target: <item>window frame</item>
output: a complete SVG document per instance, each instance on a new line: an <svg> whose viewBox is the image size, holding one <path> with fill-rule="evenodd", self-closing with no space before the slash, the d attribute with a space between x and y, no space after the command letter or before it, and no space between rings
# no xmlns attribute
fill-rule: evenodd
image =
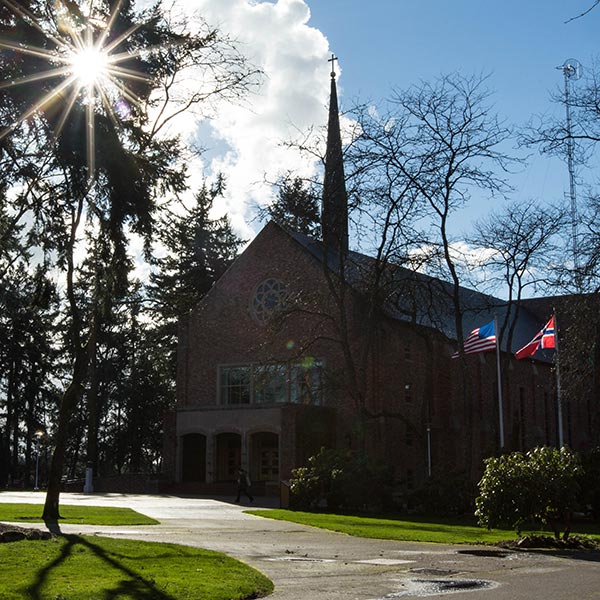
<svg viewBox="0 0 600 600"><path fill-rule="evenodd" d="M305 359L290 362L254 363L243 363L221 364L217 366L217 405L224 407L273 406L287 404L309 404L315 406L322 406L324 398L324 361L320 359ZM283 400L267 401L258 401L259 393L257 384L260 378L259 372L267 372L271 369L275 370L281 369L284 373L285 382L278 387L285 390L285 396ZM225 390L234 387L225 384L225 374L231 370L249 370L248 387L248 401L231 403L230 396L225 397ZM310 372L309 378L311 385L315 384L316 394L311 393L309 385L309 393L298 388L302 382L297 377L297 373ZM267 381L266 390L270 387ZM307 361L311 362L308 368Z"/></svg>

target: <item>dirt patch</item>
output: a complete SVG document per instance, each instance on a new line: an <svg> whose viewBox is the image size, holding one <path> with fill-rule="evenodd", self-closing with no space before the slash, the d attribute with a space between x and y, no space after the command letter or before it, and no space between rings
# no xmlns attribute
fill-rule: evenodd
<svg viewBox="0 0 600 600"><path fill-rule="evenodd" d="M496 545L510 550L529 549L549 549L572 550L600 550L600 543L592 539L577 535L571 536L566 540L556 538L552 536L534 535L521 537L519 540L510 540L498 542Z"/></svg>
<svg viewBox="0 0 600 600"><path fill-rule="evenodd" d="M25 539L32 540L49 539L53 536L50 532L32 528L26 528L0 523L0 543L6 543L18 541Z"/></svg>

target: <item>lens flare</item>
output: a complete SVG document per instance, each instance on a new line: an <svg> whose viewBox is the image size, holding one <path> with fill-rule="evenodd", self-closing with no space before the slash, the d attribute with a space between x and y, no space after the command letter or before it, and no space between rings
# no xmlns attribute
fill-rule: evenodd
<svg viewBox="0 0 600 600"><path fill-rule="evenodd" d="M31 27L46 38L43 47L0 38L0 47L22 55L45 60L48 66L47 70L36 70L16 80L0 80L0 90L34 82L52 82L52 87L48 86L15 121L0 131L0 140L13 132L23 123L53 103L63 108L54 131L55 138L59 136L76 101L86 105L88 170L90 179L94 179L94 137L95 113L102 111L116 124L130 119L136 107L143 103L130 88L129 81L149 81L150 77L124 65L140 55L141 51L123 47L129 39L143 24L134 25L121 34L115 34L113 29L124 0L119 0L113 4L111 15L107 21L94 14L91 2L86 14L73 2L55 2L56 33L52 33L47 23L39 20L35 15L13 0L0 0L0 4L12 11L16 17L25 21ZM144 48L144 52L151 52L154 48Z"/></svg>
<svg viewBox="0 0 600 600"><path fill-rule="evenodd" d="M91 47L85 47L71 55L70 61L71 71L77 82L83 87L88 88L95 86L101 86L108 82L109 70L109 55L104 51L93 46Z"/></svg>

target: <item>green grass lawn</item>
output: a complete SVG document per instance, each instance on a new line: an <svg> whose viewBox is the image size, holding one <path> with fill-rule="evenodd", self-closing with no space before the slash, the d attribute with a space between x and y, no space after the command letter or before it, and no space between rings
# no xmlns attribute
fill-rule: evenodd
<svg viewBox="0 0 600 600"><path fill-rule="evenodd" d="M401 520L386 518L375 518L359 516L301 512L279 509L271 510L251 510L246 512L263 517L288 521L344 533L352 536L403 541L448 543L449 544L474 543L494 543L498 541L516 539L516 534L513 530L495 529L489 530L477 526L474 518L430 518L414 517ZM573 533L586 534L600 542L600 528L597 524L584 527L573 527Z"/></svg>
<svg viewBox="0 0 600 600"><path fill-rule="evenodd" d="M86 536L67 535L44 541L24 541L0 544L0 600L97 600L101 599L138 600L217 600L255 598L273 592L273 583L253 568L220 553L178 545Z"/></svg>
<svg viewBox="0 0 600 600"><path fill-rule="evenodd" d="M67 505L60 504L61 523L117 526L138 525L154 525L159 523L155 520L128 508ZM0 503L0 521L17 522L43 522L41 517L43 510L43 504Z"/></svg>

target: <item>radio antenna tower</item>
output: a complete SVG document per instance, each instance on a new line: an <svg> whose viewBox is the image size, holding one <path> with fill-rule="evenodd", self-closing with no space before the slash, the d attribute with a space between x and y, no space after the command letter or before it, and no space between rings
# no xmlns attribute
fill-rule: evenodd
<svg viewBox="0 0 600 600"><path fill-rule="evenodd" d="M564 93L566 113L567 153L567 160L569 173L571 222L572 226L572 244L573 262L575 273L575 281L578 291L580 291L581 285L581 277L579 266L578 234L577 225L577 209L576 188L574 158L574 143L572 135L570 107L570 80L576 81L581 77L582 71L582 65L575 59L567 59L562 65L555 68L562 70L564 78Z"/></svg>

